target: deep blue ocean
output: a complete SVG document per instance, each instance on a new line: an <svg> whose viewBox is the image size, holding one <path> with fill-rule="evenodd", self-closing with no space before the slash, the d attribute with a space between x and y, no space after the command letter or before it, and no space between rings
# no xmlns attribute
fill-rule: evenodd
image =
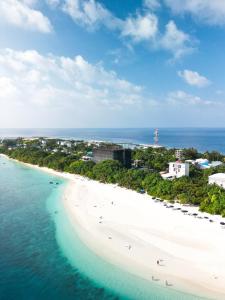
<svg viewBox="0 0 225 300"><path fill-rule="evenodd" d="M125 143L150 144L154 142L153 138L154 128L134 128L100 129L89 129L84 129L0 129L0 137L31 136L42 136L53 137L68 138L90 140L98 140ZM225 154L225 128L173 128L161 128L159 131L159 144L167 147L186 148L192 147L196 148L200 151L209 151L216 150Z"/></svg>
<svg viewBox="0 0 225 300"><path fill-rule="evenodd" d="M112 300L116 299L131 300L200 300L198 297L174 291L165 287L148 282L110 264L96 255L84 245L72 227L63 209L62 198L67 182L51 175L5 158L0 157L0 300ZM55 184L49 184L51 180Z"/></svg>

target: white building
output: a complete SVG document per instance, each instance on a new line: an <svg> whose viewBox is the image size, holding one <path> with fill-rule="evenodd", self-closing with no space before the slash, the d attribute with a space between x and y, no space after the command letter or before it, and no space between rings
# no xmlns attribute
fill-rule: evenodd
<svg viewBox="0 0 225 300"><path fill-rule="evenodd" d="M209 184L215 184L221 187L225 188L225 173L219 173L209 176L208 181Z"/></svg>
<svg viewBox="0 0 225 300"><path fill-rule="evenodd" d="M189 176L189 164L187 163L176 162L172 162L170 163L169 164L169 173L173 176L177 178L179 178L183 176Z"/></svg>
<svg viewBox="0 0 225 300"><path fill-rule="evenodd" d="M71 148L72 147L72 143L69 141L63 140L65 141L58 141L57 144L61 146L65 146Z"/></svg>
<svg viewBox="0 0 225 300"><path fill-rule="evenodd" d="M169 163L169 173L162 174L160 175L164 178L162 179L170 179L170 180L175 178L179 178L185 176L189 176L189 163L185 162L186 163L182 163L178 161L177 162L173 162Z"/></svg>

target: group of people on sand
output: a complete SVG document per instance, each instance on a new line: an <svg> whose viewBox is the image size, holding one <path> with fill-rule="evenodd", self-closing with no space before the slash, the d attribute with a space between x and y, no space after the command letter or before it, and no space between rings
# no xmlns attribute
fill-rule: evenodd
<svg viewBox="0 0 225 300"><path fill-rule="evenodd" d="M156 262L158 266L164 266L163 263L164 260L162 259L158 259ZM165 279L165 284L167 287L172 286L174 285L170 283L166 280ZM152 281L160 281L160 279L158 278L154 278L156 277L152 276ZM100 216L99 219L99 223L102 224L102 222L103 216ZM126 246L130 251L132 249L132 247L130 244ZM110 236L108 236L108 239L112 240L112 237ZM114 205L114 203L112 200L111 205ZM97 207L95 204L94 207Z"/></svg>
<svg viewBox="0 0 225 300"><path fill-rule="evenodd" d="M163 263L163 261L164 260L160 259L156 261L157 265L160 266L165 266L161 263ZM166 279L165 284L167 286L173 286L173 284L169 283ZM152 275L152 280L155 281L160 281L160 279L156 278L153 276Z"/></svg>

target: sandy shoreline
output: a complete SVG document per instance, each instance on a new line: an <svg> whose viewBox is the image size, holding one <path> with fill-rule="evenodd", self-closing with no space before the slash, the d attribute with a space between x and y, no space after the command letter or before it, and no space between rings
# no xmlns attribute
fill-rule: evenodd
<svg viewBox="0 0 225 300"><path fill-rule="evenodd" d="M211 223L207 220L184 215L181 212L166 208L160 203L156 203L148 196L110 185L106 185L96 182L84 180L77 180L69 185L65 193L64 204L74 228L79 231L82 239L92 250L112 263L122 267L132 273L151 281L153 277L161 280L157 283L165 285L166 280L174 286L168 287L190 292L197 295L205 296L216 299L225 299L225 241L224 230L216 223ZM163 259L157 266L157 260Z"/></svg>
<svg viewBox="0 0 225 300"><path fill-rule="evenodd" d="M225 229L222 229L219 223L222 218L215 216L209 216L215 221L211 224L208 219L201 219L186 215L180 211L165 207L162 203L153 201L150 196L142 195L132 191L112 185L92 181L77 175L62 173L46 168L30 165L33 168L40 169L53 175L59 176L69 180L63 199L63 203L71 223L83 242L91 249L106 260L130 272L148 280L160 279L155 283L165 285L166 281L172 285L167 288L189 292L198 295L216 299L225 299ZM197 208L185 207L189 212L196 212L203 217L209 215L197 212Z"/></svg>

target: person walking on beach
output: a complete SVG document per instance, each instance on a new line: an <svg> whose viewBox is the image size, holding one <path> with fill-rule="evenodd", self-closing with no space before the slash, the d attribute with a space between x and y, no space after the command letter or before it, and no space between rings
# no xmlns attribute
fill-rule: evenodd
<svg viewBox="0 0 225 300"><path fill-rule="evenodd" d="M165 282L166 286L171 286L174 285L170 283L166 280Z"/></svg>

